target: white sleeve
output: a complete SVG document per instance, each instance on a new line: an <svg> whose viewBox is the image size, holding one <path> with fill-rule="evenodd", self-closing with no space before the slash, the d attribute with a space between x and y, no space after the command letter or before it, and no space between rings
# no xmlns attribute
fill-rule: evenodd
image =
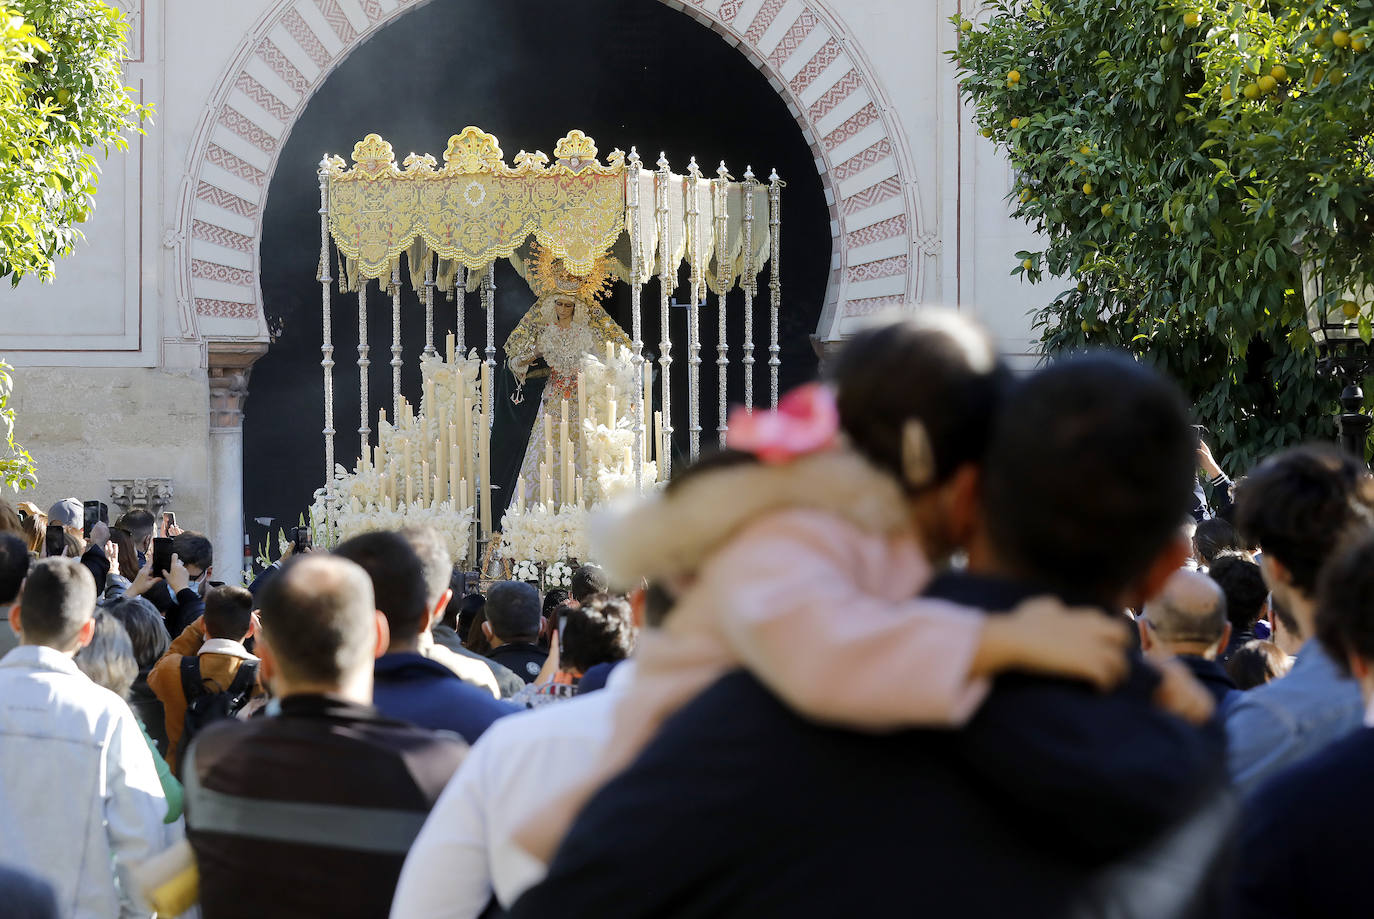
<svg viewBox="0 0 1374 919"><path fill-rule="evenodd" d="M446 786L409 851L397 884L391 910L394 919L474 919L485 910L492 896L491 873L487 849L487 822L485 810L486 763L492 744L479 741Z"/></svg>
<svg viewBox="0 0 1374 919"><path fill-rule="evenodd" d="M132 713L125 708L115 713L111 733L104 750L104 813L109 843L115 862L121 897L121 919L150 916L151 910L142 905L133 870L160 849L164 840L163 819L167 812L167 804L150 750Z"/></svg>

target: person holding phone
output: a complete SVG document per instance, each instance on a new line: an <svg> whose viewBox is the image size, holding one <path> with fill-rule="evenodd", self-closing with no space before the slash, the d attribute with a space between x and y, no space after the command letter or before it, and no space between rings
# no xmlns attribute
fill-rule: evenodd
<svg viewBox="0 0 1374 919"><path fill-rule="evenodd" d="M79 560L91 573L95 580L98 595L104 592L111 563L106 553L106 544L109 540L109 525L99 520L92 523L88 540L84 532L86 511L83 502L75 498L65 498L52 505L48 512L49 534L53 525L61 525L65 534L72 536L79 548ZM47 554L55 554L50 534L47 538Z"/></svg>
<svg viewBox="0 0 1374 919"><path fill-rule="evenodd" d="M186 531L173 538L159 537L154 539L152 556L125 592L125 596L145 596L162 614L170 635L179 635L186 627L202 615L204 608L203 596L213 570L213 546L203 534Z"/></svg>

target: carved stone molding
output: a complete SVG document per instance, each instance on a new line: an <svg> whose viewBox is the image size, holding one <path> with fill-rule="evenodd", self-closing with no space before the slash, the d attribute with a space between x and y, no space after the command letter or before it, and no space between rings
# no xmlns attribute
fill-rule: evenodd
<svg viewBox="0 0 1374 919"><path fill-rule="evenodd" d="M174 493L172 478L124 478L122 479L110 479L111 501L118 509L120 514L137 509L147 510L156 517L165 509L170 507Z"/></svg>
<svg viewBox="0 0 1374 919"><path fill-rule="evenodd" d="M208 349L208 373L210 408L210 427L212 431L241 431L243 416L243 403L248 393L248 383L252 366L267 350L266 343L210 342Z"/></svg>

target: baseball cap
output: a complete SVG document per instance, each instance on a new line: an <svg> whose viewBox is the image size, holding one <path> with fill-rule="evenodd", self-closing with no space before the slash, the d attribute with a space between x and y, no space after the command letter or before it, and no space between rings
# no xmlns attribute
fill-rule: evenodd
<svg viewBox="0 0 1374 919"><path fill-rule="evenodd" d="M59 523L67 527L80 528L84 523L84 508L82 502L75 498L66 498L52 505L47 514L50 523Z"/></svg>

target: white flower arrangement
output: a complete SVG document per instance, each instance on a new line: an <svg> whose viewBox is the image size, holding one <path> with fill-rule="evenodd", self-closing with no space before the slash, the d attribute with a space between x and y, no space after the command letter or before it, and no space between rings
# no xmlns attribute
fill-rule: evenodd
<svg viewBox="0 0 1374 919"><path fill-rule="evenodd" d="M522 511L514 509L507 512L502 524L502 553L505 557L532 560L537 563L549 564L562 559L585 557L587 542L587 511L566 503L555 512L545 505L534 505Z"/></svg>
<svg viewBox="0 0 1374 919"><path fill-rule="evenodd" d="M537 563L529 560L522 560L515 564L512 574L512 579L516 581L526 582L539 581L539 572Z"/></svg>
<svg viewBox="0 0 1374 919"><path fill-rule="evenodd" d="M451 558L458 562L467 560L474 513L471 507L455 509L450 502L436 502L426 507L418 502L390 507L374 504L363 504L353 497L335 509L333 529L325 525L324 490L319 490L310 512L311 524L316 545L329 546L367 532L392 531L415 525L427 526L441 535Z"/></svg>
<svg viewBox="0 0 1374 919"><path fill-rule="evenodd" d="M573 570L566 562L559 560L548 567L545 574L545 589L562 588L570 588Z"/></svg>

